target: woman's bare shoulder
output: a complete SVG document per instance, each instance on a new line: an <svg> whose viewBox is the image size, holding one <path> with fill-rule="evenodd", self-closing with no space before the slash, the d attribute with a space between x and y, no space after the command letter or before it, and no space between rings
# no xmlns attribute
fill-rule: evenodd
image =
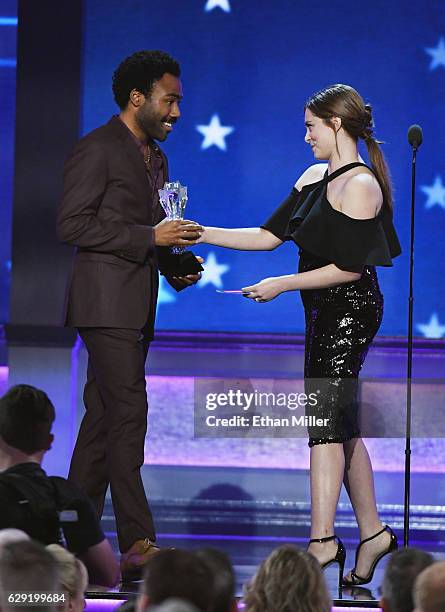
<svg viewBox="0 0 445 612"><path fill-rule="evenodd" d="M303 173L299 178L295 184L295 188L299 191L305 186L320 181L323 177L328 167L328 164L321 163L319 164L315 164L306 169Z"/></svg>
<svg viewBox="0 0 445 612"><path fill-rule="evenodd" d="M344 214L357 219L366 219L374 217L378 214L381 208L383 201L382 191L376 178L371 172L360 172L347 179L341 194L341 209Z"/></svg>

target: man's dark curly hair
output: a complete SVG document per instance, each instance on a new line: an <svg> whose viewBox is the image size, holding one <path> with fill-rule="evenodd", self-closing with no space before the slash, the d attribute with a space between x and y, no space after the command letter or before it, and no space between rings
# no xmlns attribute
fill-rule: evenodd
<svg viewBox="0 0 445 612"><path fill-rule="evenodd" d="M178 62L168 54L162 51L156 50L143 50L135 53L125 59L114 72L112 82L112 87L115 101L122 111L128 104L130 92L135 89L146 96L150 93L155 82L161 79L164 74L168 73L179 78L180 74L180 67Z"/></svg>

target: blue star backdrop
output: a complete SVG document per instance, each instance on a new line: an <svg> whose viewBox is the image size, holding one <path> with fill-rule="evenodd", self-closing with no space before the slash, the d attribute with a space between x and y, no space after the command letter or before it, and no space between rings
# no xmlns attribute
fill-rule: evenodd
<svg viewBox="0 0 445 612"><path fill-rule="evenodd" d="M0 0L0 324L8 320L8 303L10 282L11 224L12 210L14 142L15 92L16 62L17 5L17 0Z"/></svg>
<svg viewBox="0 0 445 612"><path fill-rule="evenodd" d="M314 161L304 140L303 103L312 92L337 81L353 85L373 105L377 137L386 142L384 148L392 173L395 190L395 220L404 251L391 269L378 268L385 300L385 316L380 332L383 336L406 334L411 153L405 132L411 123L421 123L425 139L418 155L415 270L415 335L434 338L445 337L444 273L445 185L443 97L445 90L445 3L433 0L420 3L383 0L358 5L351 0L334 3L323 0L310 4L294 0L176 0L167 3L151 0L87 0L85 10L82 134L92 130L117 112L111 93L111 74L122 59L138 49L159 48L168 51L181 62L184 97L181 119L163 147L169 157L171 177L189 186L187 217L208 225L231 227L259 226L285 197L303 170ZM206 259L206 269L198 287L176 294L165 282L161 282L157 329L177 329L299 333L305 328L299 293L288 293L267 304L257 304L238 296L217 294L216 289L236 289L267 277L294 272L297 265L297 249L288 243L273 252L260 253L231 251L205 245L193 249ZM1 226L1 319L6 320L10 193L2 191ZM0 65L1 79L13 83L13 67ZM2 136L11 128L3 111L0 116ZM0 32L11 35L11 26L2 26ZM2 45L2 57L12 52ZM2 88L2 110L7 99Z"/></svg>

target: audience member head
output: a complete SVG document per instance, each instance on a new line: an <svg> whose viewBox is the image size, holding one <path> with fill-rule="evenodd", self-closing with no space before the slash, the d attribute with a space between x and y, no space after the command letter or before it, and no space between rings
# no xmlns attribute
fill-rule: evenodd
<svg viewBox="0 0 445 612"><path fill-rule="evenodd" d="M23 531L18 529L12 528L8 528L0 530L0 556L3 546L16 542L25 541L29 541L30 537Z"/></svg>
<svg viewBox="0 0 445 612"><path fill-rule="evenodd" d="M193 605L187 602L177 599L170 599L160 605L149 609L155 612L199 612L197 608Z"/></svg>
<svg viewBox="0 0 445 612"><path fill-rule="evenodd" d="M435 562L421 572L416 579L413 590L413 596L415 607L415 612L443 612L445 609L445 560L439 562Z"/></svg>
<svg viewBox="0 0 445 612"><path fill-rule="evenodd" d="M416 578L423 570L434 562L432 555L428 553L415 548L408 547L397 550L391 556L386 566L381 589L381 595L380 606L384 612L411 612L414 608L412 593L412 587Z"/></svg>
<svg viewBox="0 0 445 612"><path fill-rule="evenodd" d="M57 562L59 573L59 579L60 589L66 594L66 600L63 609L67 612L83 612L85 605L85 598L84 594L88 584L88 573L83 563L70 552L64 548L56 544L51 544L46 547L49 552L53 555Z"/></svg>
<svg viewBox="0 0 445 612"><path fill-rule="evenodd" d="M317 560L309 553L291 545L285 545L274 550L260 566L250 584L247 588L244 600L246 607L246 612L274 612L278 610L282 612L330 612L332 604L327 588L322 570Z"/></svg>
<svg viewBox="0 0 445 612"><path fill-rule="evenodd" d="M121 604L117 607L115 609L116 612L136 612L136 600L132 599L128 599Z"/></svg>
<svg viewBox="0 0 445 612"><path fill-rule="evenodd" d="M235 597L235 575L229 558L224 552L211 548L206 548L197 551L195 554L208 566L213 576L213 601L212 612L235 612L237 609L237 603Z"/></svg>
<svg viewBox="0 0 445 612"><path fill-rule="evenodd" d="M7 446L28 456L43 453L50 448L53 440L51 429L55 416L54 406L44 392L32 386L22 384L12 387L0 400L0 438Z"/></svg>
<svg viewBox="0 0 445 612"><path fill-rule="evenodd" d="M150 606L158 605L171 598L181 599L196 606L200 611L207 612L211 610L212 598L212 585L213 579L211 571L204 562L191 552L178 549L164 549L154 555L146 565L141 591L136 606L137 612L143 612Z"/></svg>
<svg viewBox="0 0 445 612"><path fill-rule="evenodd" d="M7 593L28 591L35 592L59 592L59 573L56 559L40 544L33 541L21 541L4 545L0 557L0 607L3 612L29 612L29 607L10 604L7 599ZM33 606L33 612L46 612L54 609L54 604L38 606Z"/></svg>

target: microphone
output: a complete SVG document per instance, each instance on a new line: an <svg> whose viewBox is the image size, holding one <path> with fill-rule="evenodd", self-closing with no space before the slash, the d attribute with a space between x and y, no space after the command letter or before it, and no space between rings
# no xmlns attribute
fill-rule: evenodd
<svg viewBox="0 0 445 612"><path fill-rule="evenodd" d="M413 311L414 295L413 282L414 260L414 237L415 215L416 175L416 161L417 151L423 140L423 134L422 129L419 125L415 124L409 127L408 132L408 141L412 148L411 181L411 211L410 234L410 254L409 277L408 320L408 345L406 386L407 390L406 407L405 461L404 509L404 545L408 547L409 539L410 507L410 483L411 461L411 419L412 397L412 377L413 355Z"/></svg>
<svg viewBox="0 0 445 612"><path fill-rule="evenodd" d="M409 127L408 132L408 141L411 146L415 149L419 148L423 141L423 133L422 129L419 125L415 124Z"/></svg>

